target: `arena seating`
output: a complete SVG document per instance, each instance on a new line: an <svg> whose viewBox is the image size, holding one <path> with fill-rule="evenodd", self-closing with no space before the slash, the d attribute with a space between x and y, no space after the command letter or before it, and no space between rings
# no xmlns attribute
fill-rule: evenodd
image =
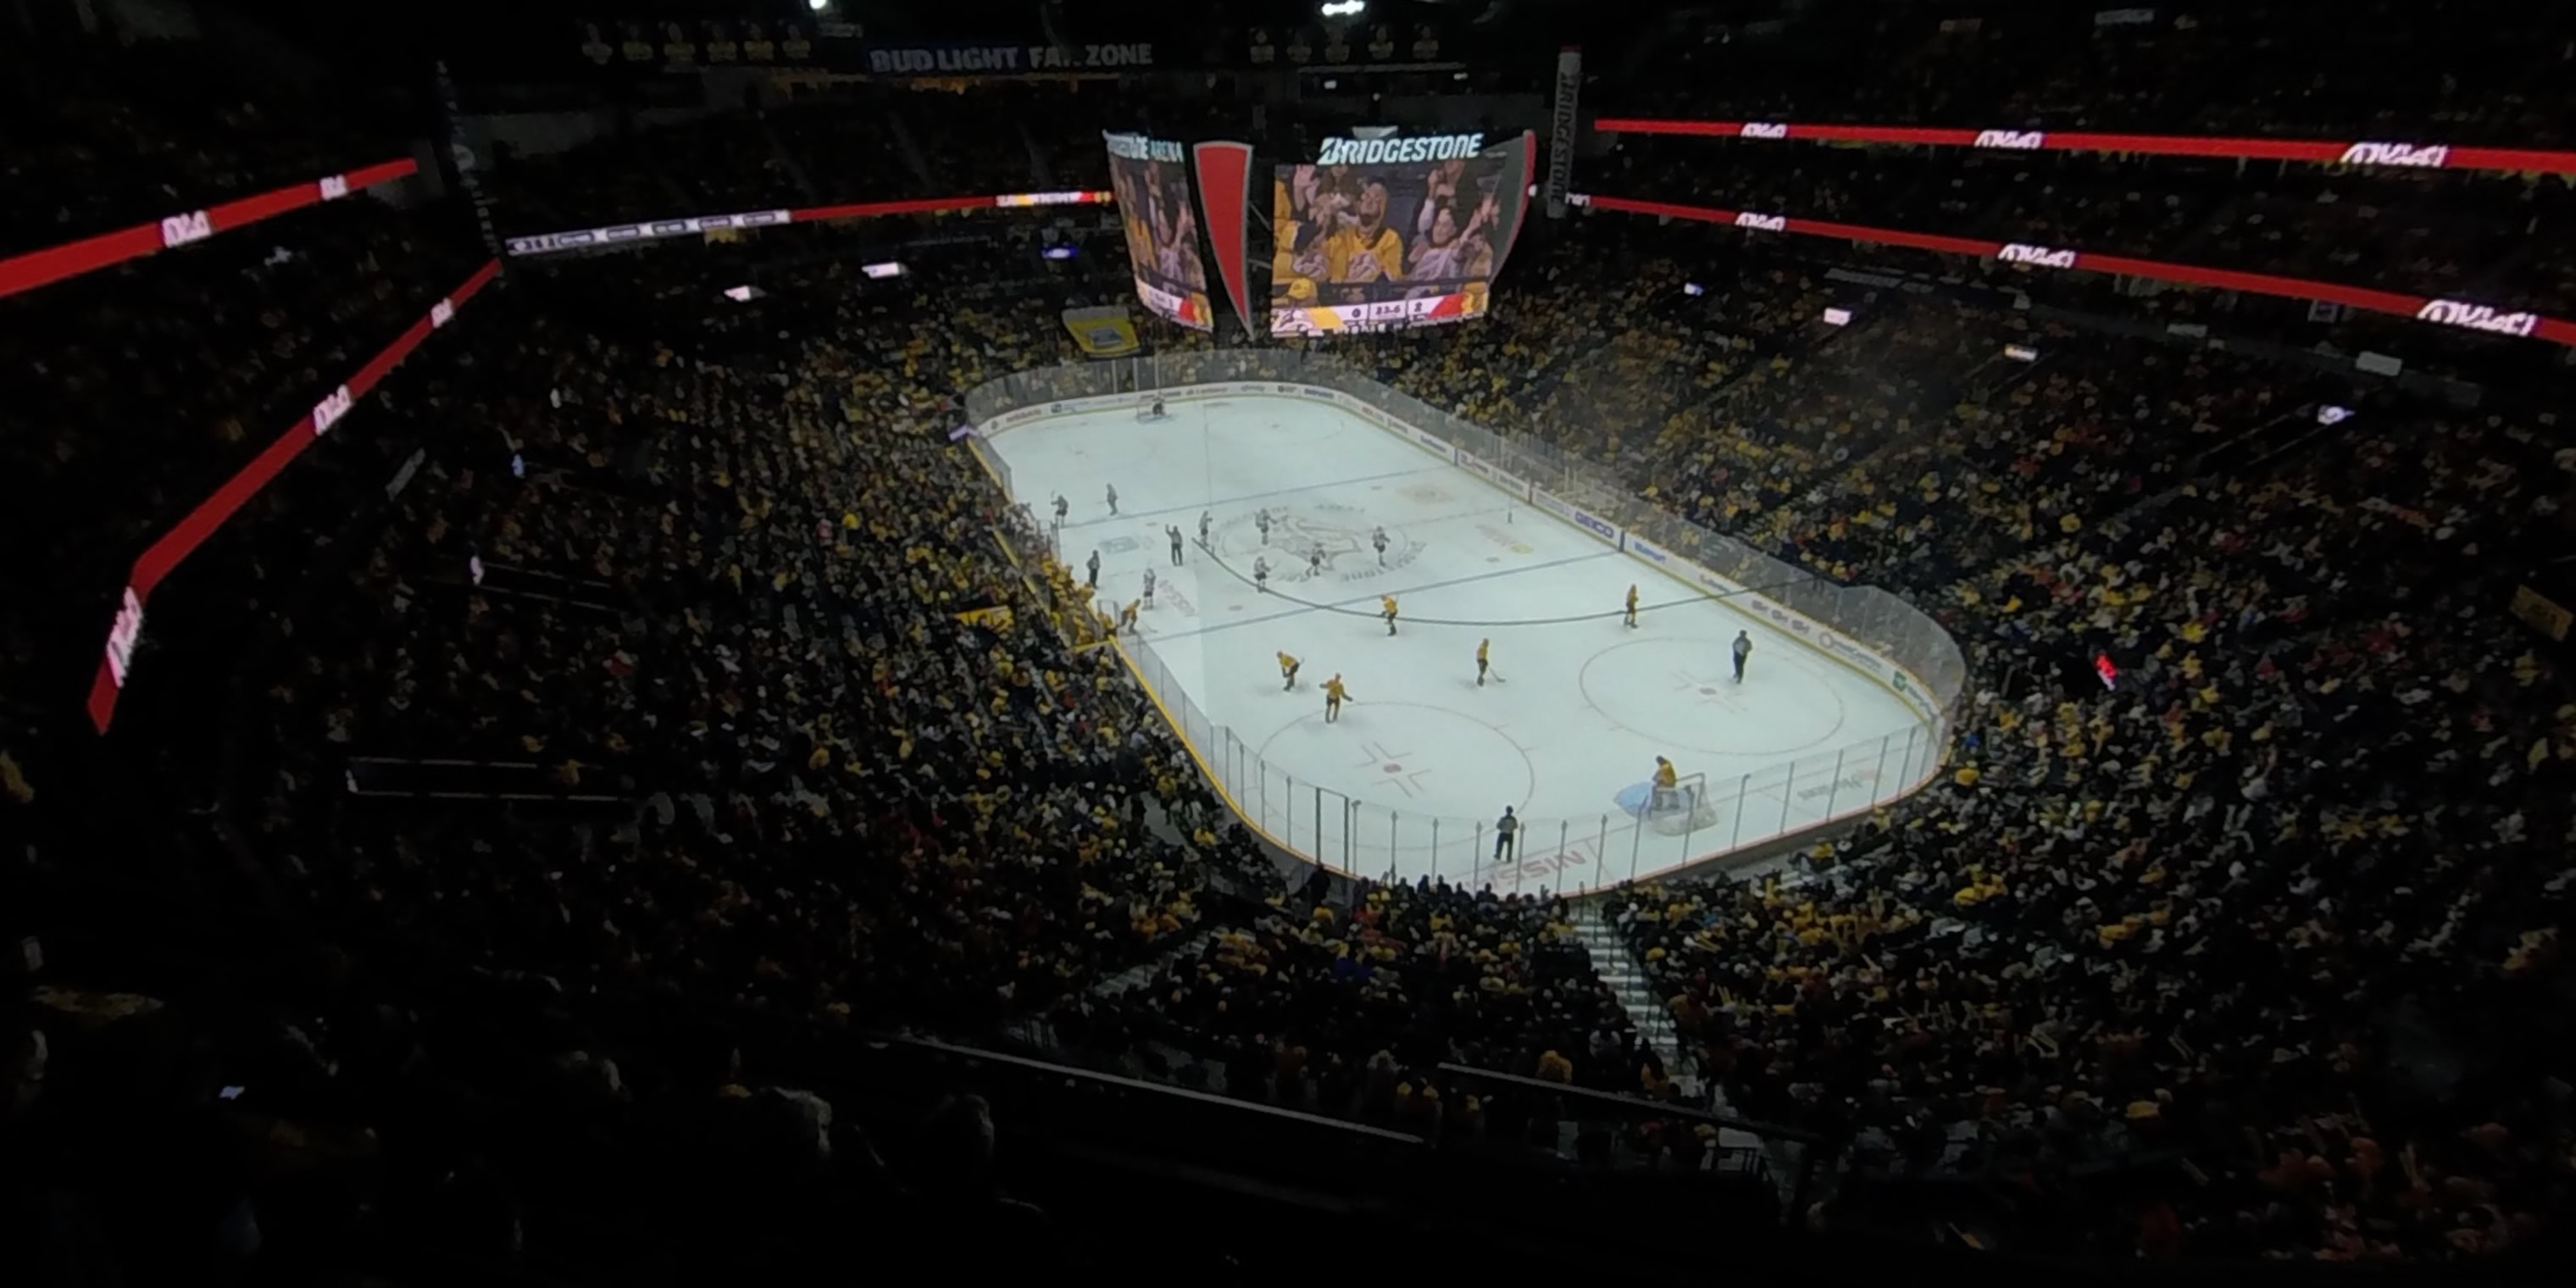
<svg viewBox="0 0 2576 1288"><path fill-rule="evenodd" d="M148 1280L230 1266L263 1236L321 1265L436 1254L467 1277L739 1270L820 1282L828 1232L976 1240L1025 1269L1132 1262L1136 1251L1009 1197L994 1166L993 1062L891 1054L885 1033L954 1039L1437 1142L1556 1159L1555 1112L1498 1077L1778 1122L1836 1142L1839 1191L1798 1218L1829 1232L1878 1232L1868 1196L1926 1179L2014 1191L2020 1236L2091 1255L2454 1261L2527 1253L2569 1215L2564 931L2576 882L2576 706L2560 656L2503 610L2518 576L2568 544L2576 455L2548 410L2508 396L2474 413L2242 350L2090 326L2128 301L1856 286L1777 240L1600 215L1532 234L1481 323L1334 342L1413 396L1614 469L1643 497L1838 579L1887 586L1940 615L1979 679L1944 780L1793 860L1571 900L1420 884L1332 895L1277 867L1223 811L1152 704L1010 535L1007 501L948 438L963 388L1078 355L1054 312L1124 291L1109 264L1032 286L1009 246L941 250L892 283L794 249L680 246L510 271L497 309L387 388L252 507L156 614L162 654L165 729L223 730L112 763L173 772L149 794L101 777L34 685L0 692L0 798L36 854L0 886L0 938L28 936L0 1049L12 1074L2 1242ZM451 202L424 212L345 204L7 302L12 549L69 626L12 620L11 672L81 684L122 560L479 256ZM2576 260L2511 230L2563 221L2565 189L2507 180L2282 172L2255 196L2228 165L1862 153L1632 138L1596 175L1629 191L1963 232L2037 228L2069 241L2419 287L2495 282L2565 308ZM2399 92L2254 58L2247 30L2217 16L2196 31L1979 40L1889 28L1857 42L1891 77L1702 76L1639 113L2225 129L2480 130L2548 143L2567 92L2532 42L2470 44L2492 80ZM833 101L658 130L495 169L518 225L1098 181L1097 130L1136 119L1115 93L1085 89ZM331 169L384 141L302 133L261 107L202 129L105 91L102 140L8 150L10 173L47 190L132 140L140 163L9 232L15 244ZM2132 309L2297 345L2310 325L2182 295ZM1696 1175L1706 1141L1665 1121L1622 1144L1619 1168ZM1664 1009L1632 1014L1587 920L1611 925ZM1670 83L1745 55L1697 48L1637 79ZM85 62L57 62L34 96L68 110ZM2112 689L2062 682L2104 650L2128 659ZM737 308L716 291L757 273L769 297ZM2334 433L2310 432L2325 400L2360 409ZM1916 253L1857 252L1843 262L1903 270ZM1085 1201L1068 1161L1048 1205ZM1164 351L1218 342L1158 327Z"/></svg>

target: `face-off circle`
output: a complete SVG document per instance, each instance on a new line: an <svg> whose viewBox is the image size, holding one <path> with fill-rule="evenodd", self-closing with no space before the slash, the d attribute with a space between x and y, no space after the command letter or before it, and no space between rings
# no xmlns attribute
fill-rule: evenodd
<svg viewBox="0 0 2576 1288"><path fill-rule="evenodd" d="M1602 650L1584 664L1579 683L1587 703L1615 724L1660 746L1717 755L1789 758L1832 747L1846 720L1845 706L1828 677L1813 674L1814 662L1785 647L1758 648L1742 685L1733 680L1730 637L1695 637L1638 639ZM1790 682L1765 684L1762 675L1787 667L1808 673Z"/></svg>
<svg viewBox="0 0 2576 1288"><path fill-rule="evenodd" d="M1518 743L1483 719L1443 707L1400 701L1357 701L1345 707L1339 721L1327 726L1320 710L1307 711L1276 730L1252 750L1268 765L1292 764L1307 767L1297 786L1319 786L1381 810L1454 816L1466 823L1489 820L1506 805L1524 809L1536 788L1536 770Z"/></svg>
<svg viewBox="0 0 2576 1288"><path fill-rule="evenodd" d="M1424 545L1406 536L1400 525L1374 523L1363 509L1327 503L1267 507L1270 522L1266 544L1260 526L1261 510L1237 514L1216 525L1212 535L1219 555L1230 560L1247 560L1256 555L1270 558L1275 579L1294 580L1307 574L1311 553L1321 550L1325 574L1347 580L1377 575L1382 569L1373 543L1376 529L1384 527L1388 541L1383 567L1386 572L1405 567L1417 560Z"/></svg>

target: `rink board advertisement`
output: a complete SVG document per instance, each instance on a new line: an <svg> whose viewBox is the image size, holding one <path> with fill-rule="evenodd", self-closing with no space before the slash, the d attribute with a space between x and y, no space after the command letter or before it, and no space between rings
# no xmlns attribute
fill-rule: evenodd
<svg viewBox="0 0 2576 1288"><path fill-rule="evenodd" d="M1271 332L1275 336L1389 330L1444 323L1481 315L1488 306L1490 284L1521 217L1520 187L1527 159L1508 146L1486 147L1482 134L1326 139L1316 162L1275 168Z"/></svg>
<svg viewBox="0 0 2576 1288"><path fill-rule="evenodd" d="M1456 450L1456 463L1486 483L1508 494L1527 501L1534 491L1527 482L1461 448Z"/></svg>
<svg viewBox="0 0 2576 1288"><path fill-rule="evenodd" d="M1656 545L1641 540L1544 489L1490 466L1438 436L1395 417L1376 405L1340 391L1285 381L1206 383L1153 392L1173 403L1242 395L1281 397L1327 402L1414 445L1461 466L1506 493L1545 510L1573 526L1764 623L1783 636L1849 666L1890 689L1927 721L1937 724L1941 717L1923 683L1882 655L1846 635ZM993 418L980 432L985 438L1043 418L1135 405L1140 394L1126 393L1070 399L1018 409Z"/></svg>
<svg viewBox="0 0 2576 1288"><path fill-rule="evenodd" d="M1201 331L1213 331L1213 318L1198 241L1185 145L1138 134L1103 133L1115 199L1121 217L1133 279L1139 298L1150 312L1165 319Z"/></svg>

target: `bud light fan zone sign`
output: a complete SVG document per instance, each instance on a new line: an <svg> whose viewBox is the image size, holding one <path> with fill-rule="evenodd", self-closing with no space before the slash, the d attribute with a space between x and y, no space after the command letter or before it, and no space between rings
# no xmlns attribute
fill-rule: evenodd
<svg viewBox="0 0 2576 1288"><path fill-rule="evenodd" d="M1271 334L1284 336L1395 329L1460 320L1484 313L1492 280L1525 210L1527 151L1504 144L1490 147L1479 133L1410 136L1327 138L1314 163L1279 167L1274 172Z"/></svg>
<svg viewBox="0 0 2576 1288"><path fill-rule="evenodd" d="M881 44L869 46L865 54L867 72L876 76L970 77L1122 71L1152 67L1155 58L1151 43L1062 44L985 44L949 42L911 45Z"/></svg>
<svg viewBox="0 0 2576 1288"><path fill-rule="evenodd" d="M1137 294L1150 313L1200 331L1213 331L1213 316L1201 254L1185 144L1136 134L1104 133L1111 179Z"/></svg>

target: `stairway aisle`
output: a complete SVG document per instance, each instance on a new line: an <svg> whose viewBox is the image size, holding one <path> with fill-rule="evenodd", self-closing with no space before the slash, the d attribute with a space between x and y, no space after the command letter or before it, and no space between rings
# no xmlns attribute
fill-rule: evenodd
<svg viewBox="0 0 2576 1288"><path fill-rule="evenodd" d="M1689 1104L1720 1114L1734 1115L1722 1086L1703 1082L1695 1060L1685 1058L1667 1007L1649 980L1640 960L1615 925L1604 919L1601 900L1592 899L1577 905L1576 934L1591 956L1595 970L1608 982L1634 1025L1663 1062ZM1736 1128L1720 1128L1718 1144L1725 1149L1765 1149L1785 1195L1788 1181L1795 1173L1794 1146L1778 1145Z"/></svg>
<svg viewBox="0 0 2576 1288"><path fill-rule="evenodd" d="M1689 1104L1703 1104L1701 1081L1695 1061L1684 1058L1668 1011L1645 975L1645 970L1616 927L1603 918L1599 901L1588 901L1578 906L1577 937L1589 954L1595 970L1606 980L1638 1031L1661 1060L1668 1075L1674 1078Z"/></svg>
<svg viewBox="0 0 2576 1288"><path fill-rule="evenodd" d="M1085 991L1087 996L1106 996L1143 985L1167 967L1178 961L1198 956L1207 944L1229 927L1211 925L1202 927L1181 937L1167 950L1118 974L1103 978Z"/></svg>

